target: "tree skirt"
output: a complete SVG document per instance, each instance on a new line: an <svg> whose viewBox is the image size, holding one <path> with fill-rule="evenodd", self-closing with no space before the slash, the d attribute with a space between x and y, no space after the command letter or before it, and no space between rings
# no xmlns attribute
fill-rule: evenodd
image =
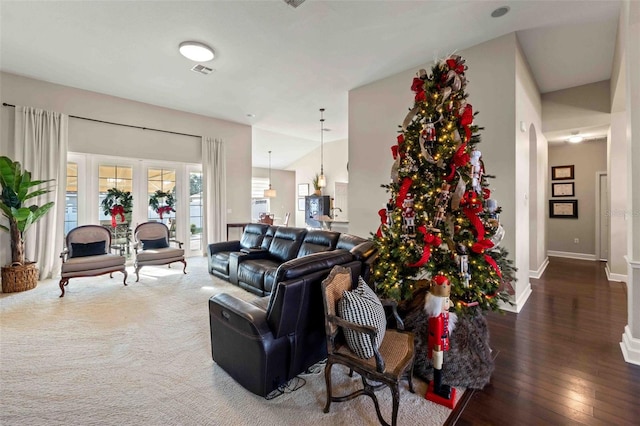
<svg viewBox="0 0 640 426"><path fill-rule="evenodd" d="M494 362L491 352L488 325L485 317L480 309L476 309L473 315L459 317L454 330L450 337L450 349L444 353L443 376L443 383L456 387L463 387L473 389L481 389L489 383L494 367ZM431 360L427 357L428 315L423 311L424 295L417 292L413 303L408 304L401 312L405 325L405 329L413 332L415 336L415 347L416 359L414 367L414 374L427 381L432 380L433 370Z"/></svg>

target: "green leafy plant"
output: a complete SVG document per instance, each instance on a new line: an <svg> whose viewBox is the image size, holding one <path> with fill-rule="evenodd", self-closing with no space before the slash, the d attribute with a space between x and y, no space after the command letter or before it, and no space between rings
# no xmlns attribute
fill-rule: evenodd
<svg viewBox="0 0 640 426"><path fill-rule="evenodd" d="M0 159L0 184L2 188L0 199L0 209L9 222L9 227L0 224L0 228L10 233L11 239L11 253L12 263L25 264L24 245L24 233L35 223L40 219L54 206L54 202L49 202L41 206L34 205L26 206L25 202L34 197L50 192L52 189L44 188L37 189L36 187L54 180L31 180L31 172L23 170L19 162L15 162L3 155Z"/></svg>
<svg viewBox="0 0 640 426"><path fill-rule="evenodd" d="M319 175L320 174L316 173L312 180L312 184L314 188L316 191L321 190L321 188L319 184Z"/></svg>

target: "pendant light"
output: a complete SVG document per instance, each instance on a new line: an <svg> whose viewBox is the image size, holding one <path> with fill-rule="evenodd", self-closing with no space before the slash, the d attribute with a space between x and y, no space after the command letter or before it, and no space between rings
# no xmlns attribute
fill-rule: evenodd
<svg viewBox="0 0 640 426"><path fill-rule="evenodd" d="M264 197L268 198L272 198L276 197L276 190L272 189L271 182L271 152L273 151L268 151L269 153L269 188L264 190Z"/></svg>
<svg viewBox="0 0 640 426"><path fill-rule="evenodd" d="M324 108L320 108L321 120L320 118L321 128L321 168L320 175L318 179L318 186L322 188L327 186L326 185L326 178L323 171L323 145L324 125L324 121L323 114L325 110Z"/></svg>

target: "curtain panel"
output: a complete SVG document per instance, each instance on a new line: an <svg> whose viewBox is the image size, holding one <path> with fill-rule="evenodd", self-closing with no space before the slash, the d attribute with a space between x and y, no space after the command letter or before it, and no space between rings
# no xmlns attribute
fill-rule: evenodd
<svg viewBox="0 0 640 426"><path fill-rule="evenodd" d="M204 247L206 252L208 244L226 240L226 213L227 209L226 204L226 163L224 145L222 139L215 139L208 137L202 137L202 158L204 205L204 228L203 232L204 240Z"/></svg>
<svg viewBox="0 0 640 426"><path fill-rule="evenodd" d="M20 162L23 168L31 173L33 179L42 180L55 179L50 192L39 196L32 200L34 204L42 205L53 200L55 206L25 233L25 255L27 259L37 262L41 279L51 278L60 273L61 262L59 255L64 245L64 218L66 199L66 173L68 142L68 115L30 107L15 106L14 161Z"/></svg>

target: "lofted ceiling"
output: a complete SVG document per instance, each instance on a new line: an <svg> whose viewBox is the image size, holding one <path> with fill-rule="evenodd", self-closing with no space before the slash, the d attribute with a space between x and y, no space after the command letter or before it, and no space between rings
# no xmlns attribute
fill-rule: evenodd
<svg viewBox="0 0 640 426"><path fill-rule="evenodd" d="M156 105L241 123L253 126L253 166L267 167L269 150L273 151L272 167L284 168L320 145L319 107L326 107L325 143L347 138L348 91L355 88L511 32L516 31L539 88L543 93L610 79L619 9L619 1L542 1L536 0L496 1L474 0L374 1L308 0L295 9L281 0L241 1L0 1L0 69L7 72ZM185 40L200 41L213 47L217 57L203 64L215 70L208 76L189 71L196 64L178 54L178 45ZM506 4L512 10L502 18L491 18L491 11Z"/></svg>

